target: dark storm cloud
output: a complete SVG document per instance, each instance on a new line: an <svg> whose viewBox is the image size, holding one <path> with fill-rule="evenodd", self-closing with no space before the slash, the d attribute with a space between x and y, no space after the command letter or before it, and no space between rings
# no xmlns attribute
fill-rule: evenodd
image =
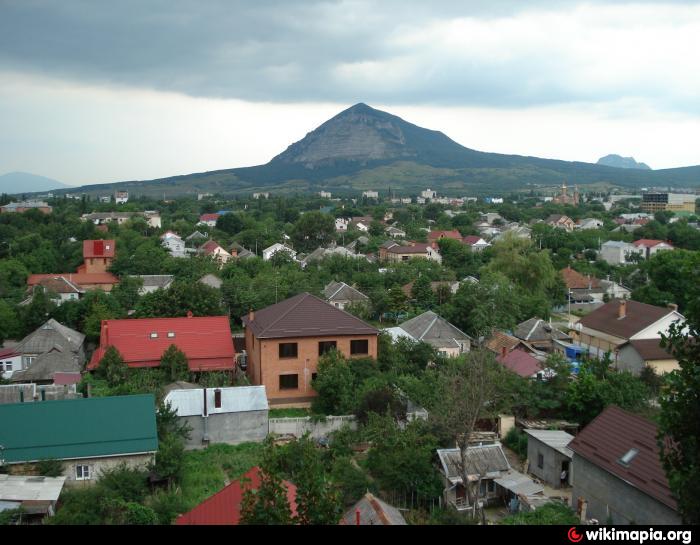
<svg viewBox="0 0 700 545"><path fill-rule="evenodd" d="M559 54L555 44L505 59L490 61L487 48L501 37L483 35L484 48L471 52L435 48L425 37L412 43L413 37L462 16L484 22L486 30L490 21L517 18L527 10L546 13L570 9L573 3L565 1L438 2L410 1L240 1L80 1L41 2L29 0L0 0L0 69L46 75L81 82L127 86L177 92L193 96L279 102L318 101L346 102L363 101L422 104L517 106L618 98L604 85L599 89L568 85L564 77L571 68L570 58Z"/></svg>

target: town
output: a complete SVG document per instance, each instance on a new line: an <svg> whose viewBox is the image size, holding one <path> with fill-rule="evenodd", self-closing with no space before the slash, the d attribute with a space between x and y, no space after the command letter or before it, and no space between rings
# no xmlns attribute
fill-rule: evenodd
<svg viewBox="0 0 700 545"><path fill-rule="evenodd" d="M0 522L11 524L169 524L522 525L674 525L700 522L697 463L700 307L700 234L697 193L668 188L597 188L577 185L575 178L559 185L459 196L453 191L381 189L335 191L331 186L313 194L269 191L235 195L204 191L161 199L122 189L93 196L78 192L0 196Z"/></svg>

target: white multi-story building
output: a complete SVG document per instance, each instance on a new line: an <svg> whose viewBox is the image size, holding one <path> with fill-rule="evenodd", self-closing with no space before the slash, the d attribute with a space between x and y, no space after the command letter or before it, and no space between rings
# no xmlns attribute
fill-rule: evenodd
<svg viewBox="0 0 700 545"><path fill-rule="evenodd" d="M614 265L623 265L628 263L633 254L641 254L641 250L637 249L634 245L626 242L618 241L608 241L601 245L600 257L609 264Z"/></svg>
<svg viewBox="0 0 700 545"><path fill-rule="evenodd" d="M162 244L168 251L172 257L186 257L185 242L178 234L168 231L161 236Z"/></svg>
<svg viewBox="0 0 700 545"><path fill-rule="evenodd" d="M128 192L126 191L116 191L115 194L115 200L116 204L124 204L128 202L129 196Z"/></svg>
<svg viewBox="0 0 700 545"><path fill-rule="evenodd" d="M362 194L363 197L368 198L378 199L379 195L377 191L370 190L368 191L364 191Z"/></svg>
<svg viewBox="0 0 700 545"><path fill-rule="evenodd" d="M330 199L332 196L331 192L321 191L320 190L319 195L322 198L326 198Z"/></svg>
<svg viewBox="0 0 700 545"><path fill-rule="evenodd" d="M435 199L437 195L436 191L432 190L428 188L428 189L425 190L421 192L421 196L425 199Z"/></svg>

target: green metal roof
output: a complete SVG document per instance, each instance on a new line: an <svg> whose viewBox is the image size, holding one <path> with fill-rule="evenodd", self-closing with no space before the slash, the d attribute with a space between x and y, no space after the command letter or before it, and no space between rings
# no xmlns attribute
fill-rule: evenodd
<svg viewBox="0 0 700 545"><path fill-rule="evenodd" d="M158 447L155 413L155 397L151 394L126 396L87 398L7 404L0 405L0 444L3 448L0 452L0 457L7 463L29 462L44 459L67 459L122 455L156 451Z"/></svg>

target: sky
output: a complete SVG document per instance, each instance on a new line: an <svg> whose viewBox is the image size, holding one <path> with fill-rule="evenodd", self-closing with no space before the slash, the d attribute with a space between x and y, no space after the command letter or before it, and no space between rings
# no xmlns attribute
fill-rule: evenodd
<svg viewBox="0 0 700 545"><path fill-rule="evenodd" d="M153 178L265 163L329 118L360 101L426 128L440 130L464 146L484 151L593 162L610 153L632 156L656 169L700 164L700 2L683 1L507 0L478 1L370 0L151 0L60 0L0 0L0 173L23 170L76 185Z"/></svg>

